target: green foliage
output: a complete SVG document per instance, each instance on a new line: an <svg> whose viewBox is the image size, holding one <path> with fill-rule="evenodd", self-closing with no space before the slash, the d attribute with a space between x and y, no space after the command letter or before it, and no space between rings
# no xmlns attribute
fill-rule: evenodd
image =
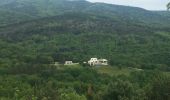
<svg viewBox="0 0 170 100"><path fill-rule="evenodd" d="M170 77L168 76L166 76L160 75L156 77L153 79L153 83L152 81L150 88L149 86L150 90L149 92L151 93L147 96L149 96L149 100L163 100L161 99L165 100L169 100L170 98L170 94L169 96L170 92L170 86L169 88L170 82Z"/></svg>
<svg viewBox="0 0 170 100"><path fill-rule="evenodd" d="M114 83L110 83L110 85L108 85L108 89L107 90L105 95L104 93L104 98L102 99L107 100L134 100L134 96L136 95L135 89L134 89L132 84L126 81L124 81L118 80L118 81Z"/></svg>
<svg viewBox="0 0 170 100"><path fill-rule="evenodd" d="M3 61L8 61L10 57L10 62L6 63L4 62L3 66L7 66L11 63L21 62L26 63L39 63L48 64L54 61L58 61L62 63L66 60L72 60L75 62L80 62L87 61L91 57L102 57L108 59L112 65L133 67L144 68L152 69L163 65L165 67L170 65L169 60L169 55L168 50L170 50L169 41L169 32L160 32L159 33L152 32L146 27L140 27L127 23L130 28L125 28L124 24L116 22L112 23L113 19L104 20L106 19L101 17L80 13L76 13L72 14L66 14L49 19L43 19L19 24L1 28L0 31L1 37L1 46L3 47L0 52L1 54L1 59L7 59ZM115 28L108 27L109 24ZM122 26L114 26L119 24ZM168 71L168 67L164 69ZM8 31L12 29L14 31ZM116 31L120 29L122 31ZM93 27L93 30L90 28Z"/></svg>
<svg viewBox="0 0 170 100"><path fill-rule="evenodd" d="M65 93L61 94L60 100L87 100L85 96L81 96L74 92L70 92L72 93Z"/></svg>
<svg viewBox="0 0 170 100"><path fill-rule="evenodd" d="M9 74L7 73L0 76L0 99L9 100L7 99L14 100L12 99L25 100L80 100L134 100L155 100L155 96L159 100L163 99L168 100L169 98L167 94L169 93L169 75L165 76L162 72L152 71L148 72L143 70L142 72L138 71L132 73L128 76L121 74L118 76L110 76L106 74L101 74L97 73L94 69L82 68L84 67L76 68L66 68L68 67L58 69L53 67L46 67L45 69L41 69L40 72L35 73L30 75L31 74L24 74L20 73L16 74Z"/></svg>
<svg viewBox="0 0 170 100"><path fill-rule="evenodd" d="M157 12L144 10L144 9L98 3L92 3L82 0L70 1L66 0L0 0L0 7L0 20L0 100L114 100L169 100L169 84L170 59L170 23L169 14L166 12ZM56 61L62 64L67 60L71 60L74 62L80 62L81 65L84 61L88 61L90 57L107 58L110 64L118 67L91 68L87 65L69 66L69 67L60 65L54 66L54 62ZM167 76L162 75L166 72Z"/></svg>
<svg viewBox="0 0 170 100"><path fill-rule="evenodd" d="M169 11L170 7L170 3L167 4L167 8Z"/></svg>

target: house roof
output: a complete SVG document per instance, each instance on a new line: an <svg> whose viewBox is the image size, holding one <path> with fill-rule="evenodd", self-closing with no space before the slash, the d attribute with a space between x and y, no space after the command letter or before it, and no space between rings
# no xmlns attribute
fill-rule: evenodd
<svg viewBox="0 0 170 100"><path fill-rule="evenodd" d="M93 59L98 59L96 58L90 58Z"/></svg>

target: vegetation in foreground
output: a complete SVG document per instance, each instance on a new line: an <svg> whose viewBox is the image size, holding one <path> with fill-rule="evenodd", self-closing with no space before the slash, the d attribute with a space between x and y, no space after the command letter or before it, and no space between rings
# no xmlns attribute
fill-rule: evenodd
<svg viewBox="0 0 170 100"><path fill-rule="evenodd" d="M1 83L0 84L0 99L3 100L169 100L170 98L169 94L170 90L169 86L170 84L170 74L168 73L164 74L163 72L159 71L153 71L145 70L141 71L132 69L122 68L122 69L115 67L99 67L93 68L86 66L87 67L77 66L45 66L37 67L35 66L31 68L24 67L18 68L16 73L16 69L1 70L0 75L1 73L0 79ZM103 73L100 69L102 69Z"/></svg>

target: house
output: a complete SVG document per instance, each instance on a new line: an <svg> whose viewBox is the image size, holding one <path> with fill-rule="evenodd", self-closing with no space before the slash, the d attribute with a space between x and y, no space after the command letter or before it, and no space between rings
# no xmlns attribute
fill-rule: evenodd
<svg viewBox="0 0 170 100"><path fill-rule="evenodd" d="M78 65L80 63L73 63L73 61L65 61L65 64L63 65Z"/></svg>
<svg viewBox="0 0 170 100"><path fill-rule="evenodd" d="M106 59L99 59L98 61L99 65L108 65L108 60Z"/></svg>
<svg viewBox="0 0 170 100"><path fill-rule="evenodd" d="M89 65L92 66L104 66L108 65L108 60L107 59L103 59L91 58L88 62Z"/></svg>
<svg viewBox="0 0 170 100"><path fill-rule="evenodd" d="M88 62L88 63L90 66L94 66L98 64L98 59L96 58L91 58Z"/></svg>
<svg viewBox="0 0 170 100"><path fill-rule="evenodd" d="M63 65L72 65L74 63L71 61L65 61L65 64Z"/></svg>

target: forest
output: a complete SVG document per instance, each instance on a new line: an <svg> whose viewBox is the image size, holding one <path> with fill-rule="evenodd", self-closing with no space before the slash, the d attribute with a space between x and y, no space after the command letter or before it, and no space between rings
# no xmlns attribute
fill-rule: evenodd
<svg viewBox="0 0 170 100"><path fill-rule="evenodd" d="M0 2L0 82L0 100L170 100L170 12L166 11L151 11L140 8L100 3L93 3L83 0L30 0L5 0ZM101 58L107 58L110 66L92 67L82 62L87 61L92 57ZM79 62L79 65L71 66L65 66L63 65L65 61ZM59 65L54 65L55 62L59 62Z"/></svg>

